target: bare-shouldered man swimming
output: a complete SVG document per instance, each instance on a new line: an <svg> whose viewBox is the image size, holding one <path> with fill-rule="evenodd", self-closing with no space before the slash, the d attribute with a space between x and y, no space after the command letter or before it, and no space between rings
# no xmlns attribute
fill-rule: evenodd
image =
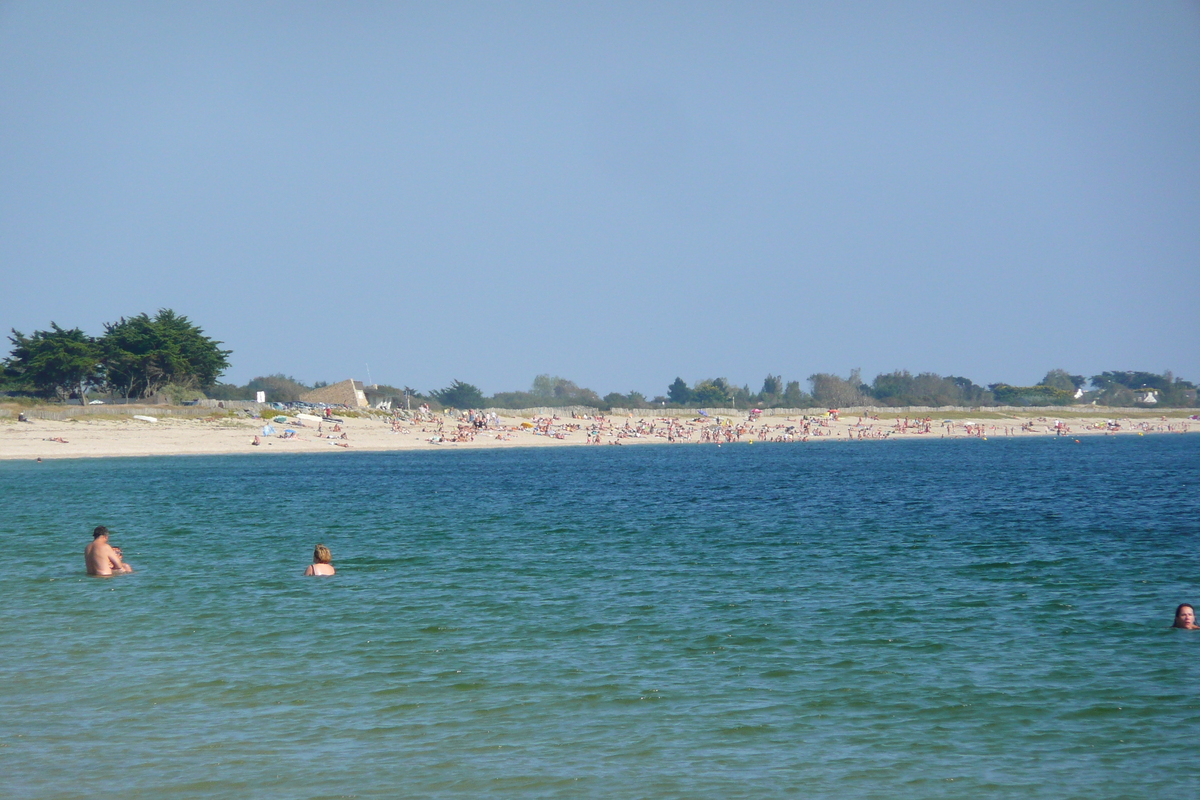
<svg viewBox="0 0 1200 800"><path fill-rule="evenodd" d="M123 562L120 551L108 543L109 531L105 526L97 526L93 532L93 542L85 548L85 561L88 574L98 576L110 576L115 573L133 573L132 567Z"/></svg>

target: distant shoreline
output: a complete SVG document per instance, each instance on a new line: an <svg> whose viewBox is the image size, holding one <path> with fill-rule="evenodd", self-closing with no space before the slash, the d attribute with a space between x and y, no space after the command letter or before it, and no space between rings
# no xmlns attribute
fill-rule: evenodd
<svg viewBox="0 0 1200 800"><path fill-rule="evenodd" d="M842 415L870 414L888 418L921 416L998 417L1025 418L1029 417L1112 418L1172 417L1185 418L1200 414L1200 408L1157 408L1145 406L1117 407L1085 405L1053 406L889 406L867 405L840 408ZM22 411L42 419L65 419L71 417L141 414L180 417L204 417L231 411L247 412L293 413L298 409L276 412L268 402L202 400L190 405L171 405L140 402L88 405L43 402L28 406L13 402L0 402L0 421ZM676 407L612 408L606 411L593 407L575 405L556 407L546 406L517 409L486 407L481 409L484 413L494 412L503 417L531 418L535 416L584 414L617 417L638 416L689 417L703 415L729 417L746 416L751 409L699 407ZM818 416L827 412L828 406L799 408L771 408L761 410L765 416ZM386 414L376 409L346 409L347 413Z"/></svg>
<svg viewBox="0 0 1200 800"><path fill-rule="evenodd" d="M376 412L346 410L338 413L339 425L303 421L288 412L286 424L229 415L227 411L189 407L138 407L118 414L93 412L62 419L38 419L18 423L16 415L0 417L0 460L36 460L152 456L388 451L530 447L639 445L651 443L704 444L747 442L801 445L829 441L866 441L931 439L1120 436L1200 432L1200 421L1188 418L1195 410L1137 411L1118 416L1113 408L1086 412L1068 408L1032 409L1006 413L993 409L940 409L906 413L899 409L872 409L870 413L845 410L836 417L810 409L810 414L777 414L769 409L752 421L745 410L734 414L709 411L708 418L691 409L639 410L621 415L577 416L559 409L557 415L497 410L483 430L447 414L436 413L423 420L397 422ZM133 411L157 421L134 419ZM273 426L274 433L263 434L263 425Z"/></svg>

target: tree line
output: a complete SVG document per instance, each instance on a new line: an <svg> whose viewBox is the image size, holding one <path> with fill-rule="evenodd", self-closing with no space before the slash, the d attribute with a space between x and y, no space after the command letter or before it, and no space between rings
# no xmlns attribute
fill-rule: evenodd
<svg viewBox="0 0 1200 800"><path fill-rule="evenodd" d="M563 377L546 374L536 376L527 391L498 392L488 397L476 386L456 379L443 388L420 392L410 387L380 386L380 391L411 403L427 403L436 408L513 408L582 406L600 409L701 408L798 408L876 406L1046 406L1096 403L1108 406L1193 407L1197 405L1197 385L1166 372L1108 371L1088 377L1053 368L1033 387L996 383L983 387L964 377L900 371L879 374L868 384L856 368L845 377L829 373L814 373L802 383L769 373L756 392L747 384L739 387L722 377L700 379L690 385L678 376L662 395L649 397L637 391L603 395ZM255 377L244 386L220 383L218 379L229 366L230 352L187 318L169 309L160 309L153 318L145 313L104 324L102 336L91 337L78 328L64 329L52 321L49 331L38 330L27 336L13 329L9 341L14 345L0 372L0 391L85 402L89 391L141 400L161 393L174 400L203 396L223 400L251 400L262 390L271 401L291 402L325 382L310 386L282 374Z"/></svg>
<svg viewBox="0 0 1200 800"><path fill-rule="evenodd" d="M836 408L862 406L898 407L907 406L941 407L1034 406L1101 405L1105 406L1194 407L1197 403L1197 386L1168 372L1110 371L1089 378L1053 368L1033 387L997 383L981 386L966 377L899 371L878 374L869 384L862 379L860 370L852 370L846 378L830 373L816 373L807 377L807 389L797 380L785 380L781 375L767 374L757 392L748 385L738 387L723 377L699 379L690 385L678 376L667 388L664 395L648 397L639 392L599 394L558 376L538 375L528 391L500 392L487 398L478 387L455 379L449 386L421 395L413 395L448 408L511 408L585 406L605 410L613 408L644 409L659 407L692 408Z"/></svg>
<svg viewBox="0 0 1200 800"><path fill-rule="evenodd" d="M808 390L802 390L799 381L784 382L780 376L768 374L757 393L752 393L749 386L734 387L721 378L698 381L690 387L679 377L669 387L665 399L676 404L720 406L722 399L734 407L783 407L787 408L876 406L885 407L920 406L932 407L1039 406L1090 404L1116 406L1193 407L1197 400L1197 385L1166 372L1161 375L1145 372L1105 372L1089 378L1070 374L1061 369L1052 369L1034 386L1021 386L997 383L983 387L962 376L944 376L930 372L916 374L903 370L879 374L869 383L863 380L860 370L855 369L846 377L828 373L816 373L807 377Z"/></svg>
<svg viewBox="0 0 1200 800"><path fill-rule="evenodd" d="M169 309L161 309L152 317L144 313L103 325L104 334L92 337L79 328L64 329L53 321L49 330L37 330L28 336L14 329L8 337L13 346L0 374L5 391L66 400L77 398L84 403L90 390L127 398L147 398L162 393L179 400L185 394L199 394L214 384L229 364L230 350L225 350L186 317Z"/></svg>

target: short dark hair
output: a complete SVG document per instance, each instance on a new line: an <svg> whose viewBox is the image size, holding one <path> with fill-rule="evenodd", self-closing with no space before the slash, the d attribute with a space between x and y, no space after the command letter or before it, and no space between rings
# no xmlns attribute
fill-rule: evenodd
<svg viewBox="0 0 1200 800"><path fill-rule="evenodd" d="M108 529L104 526L97 526L93 532L93 538L95 539L109 534Z"/></svg>

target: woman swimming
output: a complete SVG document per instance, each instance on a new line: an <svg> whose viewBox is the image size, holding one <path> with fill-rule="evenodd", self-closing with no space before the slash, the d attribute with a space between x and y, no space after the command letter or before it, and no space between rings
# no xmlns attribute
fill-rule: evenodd
<svg viewBox="0 0 1200 800"><path fill-rule="evenodd" d="M1175 613L1175 618L1172 627L1190 630L1200 630L1200 626L1196 625L1194 608L1190 604L1184 603L1178 606Z"/></svg>
<svg viewBox="0 0 1200 800"><path fill-rule="evenodd" d="M331 553L328 547L323 544L317 544L314 550L313 563L309 565L304 573L305 576L329 576L334 575L336 571L331 562Z"/></svg>

